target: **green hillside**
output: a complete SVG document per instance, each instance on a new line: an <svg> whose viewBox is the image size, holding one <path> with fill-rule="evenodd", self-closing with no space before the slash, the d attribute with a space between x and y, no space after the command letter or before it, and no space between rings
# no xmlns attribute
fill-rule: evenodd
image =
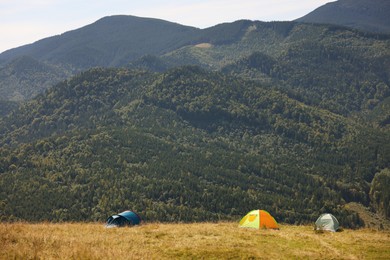
<svg viewBox="0 0 390 260"><path fill-rule="evenodd" d="M113 212L132 209L151 221L206 221L235 219L254 208L268 209L281 223L310 223L322 212L334 213L345 227L356 227L366 224L353 209L370 207L387 218L390 213L387 186L390 163L389 101L390 87L390 35L367 33L332 25L317 25L294 22L263 22L243 20L221 24L203 30L154 19L125 16L105 17L91 25L0 54L3 62L0 71L0 220L57 221L101 221Z"/></svg>
<svg viewBox="0 0 390 260"><path fill-rule="evenodd" d="M229 44L215 45L210 45L206 48L196 46L188 46L163 56L163 59L171 63L184 64L195 64L212 69L222 69L223 72L249 79L257 80L264 83L270 82L289 92L291 96L307 104L321 107L339 114L347 115L354 112L373 108L390 95L390 89L388 84L390 77L390 37L356 32L337 27L305 25L288 22L279 22L271 23L253 22L246 26L245 35L237 42Z"/></svg>
<svg viewBox="0 0 390 260"><path fill-rule="evenodd" d="M8 101L4 101L0 100L0 121L1 119L1 118L9 113L18 107L18 104L16 102Z"/></svg>
<svg viewBox="0 0 390 260"><path fill-rule="evenodd" d="M227 70L250 78L261 79L266 82L274 80L281 81L293 95L306 103L314 104L338 113L346 114L364 108L373 108L390 93L388 89L390 61L390 37L385 35L364 33L335 26L303 24L292 22L262 22L245 20L221 24L201 30L160 20L126 16L114 16L104 18L88 26L50 38L44 39L33 44L10 50L0 54L0 60L4 61L0 72L0 91L4 100L28 100L66 77L92 67L129 66L161 72L169 68L186 65L198 65L214 71L240 63L241 68L231 68ZM274 63L268 64L260 74L253 68L242 67L242 61L255 53L268 56ZM12 64L20 64L21 55L42 64L37 65L32 62L26 62L20 67ZM25 71L37 71L37 74L26 74ZM42 66L46 67L44 71L39 70ZM336 100L332 93L338 95Z"/></svg>
<svg viewBox="0 0 390 260"><path fill-rule="evenodd" d="M309 106L290 97L274 87L193 67L181 67L162 73L154 73L123 69L93 69L56 86L3 119L0 128L0 211L2 220L67 221L103 220L111 213L127 208L135 210L151 221L205 221L236 218L253 208L266 208L282 222L293 223L311 222L321 211L335 212L344 226L355 227L363 224L356 213L344 209L343 204L353 201L369 205L370 183L376 172L389 166L390 136L388 132L369 127L329 111Z"/></svg>
<svg viewBox="0 0 390 260"><path fill-rule="evenodd" d="M21 56L23 57L17 58L0 69L0 100L5 101L9 101L20 102L31 98L41 93L52 86L54 82L58 82L65 79L74 73L70 68L60 66L56 66L46 62L39 61L28 56Z"/></svg>

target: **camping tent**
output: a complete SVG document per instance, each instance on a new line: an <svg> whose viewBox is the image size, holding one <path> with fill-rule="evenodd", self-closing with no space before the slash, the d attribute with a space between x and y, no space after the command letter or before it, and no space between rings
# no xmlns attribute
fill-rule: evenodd
<svg viewBox="0 0 390 260"><path fill-rule="evenodd" d="M339 228L339 222L332 214L326 213L321 215L320 216L315 223L315 230L324 230L336 232Z"/></svg>
<svg viewBox="0 0 390 260"><path fill-rule="evenodd" d="M106 227L114 227L129 226L136 225L140 224L141 220L141 218L135 213L131 211L125 211L118 214L110 216L107 220L106 225Z"/></svg>
<svg viewBox="0 0 390 260"><path fill-rule="evenodd" d="M277 222L275 220L267 211L263 210L253 210L243 217L239 223L239 227L252 228L258 229L263 228L275 229L279 229Z"/></svg>

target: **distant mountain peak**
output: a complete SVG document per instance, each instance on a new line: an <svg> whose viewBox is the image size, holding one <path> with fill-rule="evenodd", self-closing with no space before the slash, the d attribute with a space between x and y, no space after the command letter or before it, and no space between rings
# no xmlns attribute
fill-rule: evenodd
<svg viewBox="0 0 390 260"><path fill-rule="evenodd" d="M75 30L69 31L59 35L43 39L34 43L9 50L0 54L0 60L5 63L19 56L25 55L30 56L41 61L45 60L57 64L68 64L79 69L83 69L95 66L120 66L131 61L139 58L146 54L159 55L188 44L193 35L200 29L158 19L123 15L117 15L104 17L91 24L85 26Z"/></svg>
<svg viewBox="0 0 390 260"><path fill-rule="evenodd" d="M331 24L339 25L349 27L360 30L377 33L390 33L390 0L339 0L328 3L316 9L310 13L296 20L299 22L314 23Z"/></svg>

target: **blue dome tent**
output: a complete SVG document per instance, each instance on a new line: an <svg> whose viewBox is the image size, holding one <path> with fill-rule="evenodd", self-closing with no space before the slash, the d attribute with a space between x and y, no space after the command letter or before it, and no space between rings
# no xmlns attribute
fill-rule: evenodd
<svg viewBox="0 0 390 260"><path fill-rule="evenodd" d="M106 225L106 227L117 227L128 226L139 225L141 221L141 218L135 213L131 211L125 211L118 214L110 216L107 220Z"/></svg>

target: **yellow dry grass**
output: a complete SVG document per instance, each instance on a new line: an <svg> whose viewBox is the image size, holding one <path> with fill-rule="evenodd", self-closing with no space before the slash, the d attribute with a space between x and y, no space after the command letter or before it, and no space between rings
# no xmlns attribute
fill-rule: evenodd
<svg viewBox="0 0 390 260"><path fill-rule="evenodd" d="M296 226L282 225L280 230L255 230L238 228L238 223L223 223L169 224L152 223L130 228L115 228L107 229L98 223L31 224L27 223L0 224L0 259L390 259L390 232L365 229L357 230L347 230L335 233L315 233L310 226Z"/></svg>

